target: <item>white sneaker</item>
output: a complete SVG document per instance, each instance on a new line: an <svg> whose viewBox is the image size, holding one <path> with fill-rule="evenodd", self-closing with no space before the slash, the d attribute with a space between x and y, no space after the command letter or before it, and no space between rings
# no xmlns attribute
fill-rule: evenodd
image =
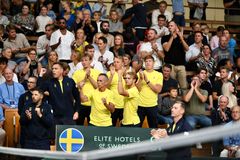
<svg viewBox="0 0 240 160"><path fill-rule="evenodd" d="M201 143L197 143L196 146L197 149L202 149L203 148Z"/></svg>

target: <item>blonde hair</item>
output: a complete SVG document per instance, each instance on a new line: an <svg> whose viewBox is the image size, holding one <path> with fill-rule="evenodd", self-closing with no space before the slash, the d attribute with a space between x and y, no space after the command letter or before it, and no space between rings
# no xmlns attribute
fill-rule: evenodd
<svg viewBox="0 0 240 160"><path fill-rule="evenodd" d="M232 86L234 87L232 83L230 82L225 82L227 83L223 83L222 88L222 92L224 96L228 97L229 103L228 102L228 107L231 108L236 105L237 105L237 97L230 91L230 87Z"/></svg>

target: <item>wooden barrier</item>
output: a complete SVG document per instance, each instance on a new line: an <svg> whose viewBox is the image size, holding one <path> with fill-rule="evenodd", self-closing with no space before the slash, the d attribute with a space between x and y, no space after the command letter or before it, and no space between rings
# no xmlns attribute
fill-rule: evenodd
<svg viewBox="0 0 240 160"><path fill-rule="evenodd" d="M19 121L20 117L18 113L18 109L5 109L5 116L4 129L6 132L6 146L9 147L16 147L19 141L20 129L20 125Z"/></svg>

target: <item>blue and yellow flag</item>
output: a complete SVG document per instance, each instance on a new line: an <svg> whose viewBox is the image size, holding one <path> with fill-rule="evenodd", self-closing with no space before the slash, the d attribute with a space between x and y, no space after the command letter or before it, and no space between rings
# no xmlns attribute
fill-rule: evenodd
<svg viewBox="0 0 240 160"><path fill-rule="evenodd" d="M65 130L60 134L59 139L59 144L61 148L64 152L78 152L83 148L84 144L84 138L81 132L78 130L74 128L69 128Z"/></svg>

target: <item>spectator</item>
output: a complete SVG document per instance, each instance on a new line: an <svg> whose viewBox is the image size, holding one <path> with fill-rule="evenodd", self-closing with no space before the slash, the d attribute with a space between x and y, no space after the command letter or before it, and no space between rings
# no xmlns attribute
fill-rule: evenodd
<svg viewBox="0 0 240 160"><path fill-rule="evenodd" d="M37 27L36 32L38 33L35 33L39 36L43 35L45 31L45 28L47 24L52 24L53 22L51 18L47 16L47 8L46 6L42 6L41 8L41 12L40 13L36 18L36 23Z"/></svg>
<svg viewBox="0 0 240 160"><path fill-rule="evenodd" d="M181 31L182 33L184 32L183 27L185 27L185 19L184 15L185 13L184 8L184 4L183 0L172 0L172 7L173 19L176 23L177 25L181 27Z"/></svg>
<svg viewBox="0 0 240 160"><path fill-rule="evenodd" d="M93 14L94 21L97 23L97 32L101 32L100 26L102 22L101 17L101 12L99 11L95 11Z"/></svg>
<svg viewBox="0 0 240 160"><path fill-rule="evenodd" d="M124 54L123 57L123 67L126 72L134 72L134 70L131 65L131 59L130 55L126 54Z"/></svg>
<svg viewBox="0 0 240 160"><path fill-rule="evenodd" d="M92 43L93 38L94 36L97 32L97 26L96 22L91 19L91 14L89 10L85 9L84 11L83 9L83 20L79 23L78 28L79 28L83 29L86 35L86 40L88 43Z"/></svg>
<svg viewBox="0 0 240 160"><path fill-rule="evenodd" d="M56 51L50 51L48 54L48 62L46 66L43 67L47 68L45 69L52 70L52 67L55 62L58 62L58 55Z"/></svg>
<svg viewBox="0 0 240 160"><path fill-rule="evenodd" d="M167 27L165 26L167 25L166 16L164 15L159 15L158 18L158 25L156 25L152 27L151 28L155 29L157 33L157 43L161 44L161 39L164 35L168 35L169 33L169 31Z"/></svg>
<svg viewBox="0 0 240 160"><path fill-rule="evenodd" d="M162 68L163 78L163 84L162 89L160 93L161 98L164 99L165 97L169 97L169 88L178 88L178 83L174 78L173 80L170 76L170 74L172 70L172 66L169 64L164 64Z"/></svg>
<svg viewBox="0 0 240 160"><path fill-rule="evenodd" d="M72 77L75 72L76 71L83 68L81 63L80 60L81 59L79 53L76 52L73 46L72 50L71 59L72 62L68 64L68 65L70 69L68 75L68 77L72 78Z"/></svg>
<svg viewBox="0 0 240 160"><path fill-rule="evenodd" d="M194 22L192 25L192 30L193 30L192 34L190 34L187 38L187 43L189 46L193 44L194 44L195 40L195 34L194 33L198 31L202 32L201 31L201 24L198 22ZM204 44L208 44L207 41L207 39L204 35L202 42Z"/></svg>
<svg viewBox="0 0 240 160"><path fill-rule="evenodd" d="M153 129L151 131L151 135L156 139L166 138L167 137L175 134L186 133L187 133L192 130L192 128L187 121L184 116L185 114L185 106L183 102L179 101L177 101L173 106L171 110L171 115L173 118L173 123L166 129L157 129L159 130ZM167 155L167 160L180 159L190 160L191 158L191 147L183 147L179 148L167 150L166 149Z"/></svg>
<svg viewBox="0 0 240 160"><path fill-rule="evenodd" d="M114 38L114 46L109 49L109 51L111 51L114 55L115 56L123 56L125 52L124 47L124 43L123 36L120 34L116 34Z"/></svg>
<svg viewBox="0 0 240 160"><path fill-rule="evenodd" d="M98 50L98 41L100 37L103 37L103 33L99 32L95 34L93 38L93 41L92 45L93 45L95 50ZM107 45L107 47L108 47L108 46ZM108 48L107 49L108 51Z"/></svg>
<svg viewBox="0 0 240 160"><path fill-rule="evenodd" d="M46 6L48 0L33 0L37 3L34 4L34 9L33 7L34 12L34 16L36 17L40 14L41 10L42 7L45 6ZM30 1L30 4L33 4L34 2L31 0ZM32 1L32 3L31 2Z"/></svg>
<svg viewBox="0 0 240 160"><path fill-rule="evenodd" d="M123 31L123 24L119 19L119 18L118 14L116 10L111 10L110 12L109 27L110 25L109 32L114 34L118 33L122 33Z"/></svg>
<svg viewBox="0 0 240 160"><path fill-rule="evenodd" d="M138 107L139 93L137 88L135 85L135 84L137 80L137 76L135 72L127 72L124 76L126 87L124 87L122 82L123 74L122 70L121 69L118 73L118 93L123 96L124 96L124 102L123 115L122 126L125 127L140 127L140 121L139 117L137 113Z"/></svg>
<svg viewBox="0 0 240 160"><path fill-rule="evenodd" d="M157 101L158 95L161 91L163 82L163 78L162 74L158 72L153 69L154 65L154 59L151 55L149 55L144 58L145 63L145 70L139 72L139 77L140 77L137 83L137 86L140 93L140 98L139 102L138 113L140 120L140 126L142 126L145 116L147 116L148 126L151 128L157 128L157 109L158 111L157 105Z"/></svg>
<svg viewBox="0 0 240 160"><path fill-rule="evenodd" d="M216 64L215 60L211 55L212 51L209 45L208 44L204 44L202 48L202 52L196 61L198 69L203 68L207 69L209 75L208 75L211 81L212 83L215 77L216 68Z"/></svg>
<svg viewBox="0 0 240 160"><path fill-rule="evenodd" d="M89 54L91 57L91 67L98 70L101 74L102 73L104 72L104 67L103 69L102 63L97 60L94 59L94 54L95 50L93 46L91 45L87 45L85 48L85 53Z"/></svg>
<svg viewBox="0 0 240 160"><path fill-rule="evenodd" d="M3 124L5 119L4 116L2 107L0 107L0 146L3 146L4 145L6 133L4 129L3 128Z"/></svg>
<svg viewBox="0 0 240 160"><path fill-rule="evenodd" d="M146 8L141 2L140 4L140 0L132 0L132 2L133 6L131 8L127 9L125 13L122 18L123 24L128 25L129 28L134 28L134 31L136 36L139 40L143 41L145 37L144 35L148 25L147 22L147 17Z"/></svg>
<svg viewBox="0 0 240 160"><path fill-rule="evenodd" d="M171 111L172 107L174 104L178 99L178 89L173 87L170 87L168 91L169 95L169 96L164 98L162 101L161 106L159 106L158 117L158 123L161 124L166 124L170 125L173 121L172 117L171 116Z"/></svg>
<svg viewBox="0 0 240 160"><path fill-rule="evenodd" d="M208 92L208 98L205 104L205 109L208 110L212 110L213 108L213 103L212 92L212 88L211 81L210 83L208 77L208 73L207 69L203 68L200 68L198 74L201 82L200 89L205 90Z"/></svg>
<svg viewBox="0 0 240 160"><path fill-rule="evenodd" d="M94 56L94 60L101 62L104 69L104 73L106 73L108 71L110 64L114 63L113 62L114 55L113 54L113 53L107 50L107 39L104 37L100 37L98 41L98 50L95 50Z"/></svg>
<svg viewBox="0 0 240 160"><path fill-rule="evenodd" d="M3 12L3 11L0 7L0 23L2 26L3 24L5 28L9 23L9 21L7 17L8 16L6 16L2 14Z"/></svg>
<svg viewBox="0 0 240 160"><path fill-rule="evenodd" d="M209 43L209 31L210 33L209 27L206 23L202 23L204 24L201 24L201 30L203 34L203 37L206 37L207 43L208 45Z"/></svg>
<svg viewBox="0 0 240 160"><path fill-rule="evenodd" d="M92 126L107 127L112 126L111 112L112 113L113 113L115 109L115 106L113 100L113 93L108 89L107 88L108 78L106 74L101 74L98 76L97 83L97 89L95 89L95 91L90 93L86 95L83 94L81 86L79 86L80 90L81 101L84 102L88 101L89 99L91 102L91 107L90 120L90 124L88 124Z"/></svg>
<svg viewBox="0 0 240 160"><path fill-rule="evenodd" d="M119 72L124 72L123 69L123 57L121 56L116 56L118 57L114 57L114 62L112 66L110 66L110 71L107 72L107 76L109 77L108 86L108 88L112 91L113 95L113 101L115 105L115 109L111 116L112 118L112 122L113 126L116 126L117 124L117 120L121 121L123 119L124 101L124 96L121 95L118 91L118 82L120 81L124 78L122 77L121 76L121 80L118 78L120 78L118 75Z"/></svg>
<svg viewBox="0 0 240 160"><path fill-rule="evenodd" d="M219 47L213 50L213 51L212 55L216 62L217 63L219 63L221 60L226 59L230 59L233 63L233 56L232 58L229 50L227 38L225 36L221 36L219 40Z"/></svg>
<svg viewBox="0 0 240 160"><path fill-rule="evenodd" d="M32 99L33 103L24 107L24 109L20 116L20 124L25 126L23 131L25 139L22 148L33 149L50 150L50 129L53 125L53 115L51 106L48 104L43 102L44 92L38 89L34 89L33 91L32 89Z"/></svg>
<svg viewBox="0 0 240 160"><path fill-rule="evenodd" d="M202 20L206 20L206 8L208 5L208 0L188 0L188 5L190 9L189 13L189 17L191 20L195 19Z"/></svg>
<svg viewBox="0 0 240 160"><path fill-rule="evenodd" d="M75 17L76 17L74 22L73 23L70 30L74 32L75 33L77 31L78 27L83 19L83 12L79 10L76 10L75 13Z"/></svg>
<svg viewBox="0 0 240 160"><path fill-rule="evenodd" d="M224 29L223 32L223 37L224 35L227 39L228 43L228 49L230 53L230 55L232 58L232 60L234 60L237 55L235 53L235 49L237 45L236 40L235 39L231 37L230 31L228 29ZM234 61L232 61L231 60L232 64L234 64Z"/></svg>
<svg viewBox="0 0 240 160"><path fill-rule="evenodd" d="M70 4L71 6L70 2L66 1L61 1L62 9L62 11L60 13L60 17L64 18L66 21L66 26L68 30L71 30L72 25L74 24L75 18L75 14L73 10L72 11Z"/></svg>
<svg viewBox="0 0 240 160"><path fill-rule="evenodd" d="M161 1L159 5L159 9L154 10L152 13L152 26L158 25L158 16L161 15L165 15L166 17L167 22L170 22L172 19L172 13L170 13L167 9L166 11L167 7L167 2L165 1Z"/></svg>
<svg viewBox="0 0 240 160"><path fill-rule="evenodd" d="M4 74L4 70L7 68L5 67L9 67L7 66L8 60L8 59L4 57L0 57L0 84L4 83L6 80L4 76L3 77ZM18 82L18 78L16 74L14 72L13 75L13 80L14 82Z"/></svg>
<svg viewBox="0 0 240 160"><path fill-rule="evenodd" d="M233 157L238 158L240 157L239 148L240 144L239 139L240 139L239 134L237 135L226 137L224 137L223 142L224 146L224 150L221 152L220 157L226 157L231 158ZM232 109L232 121L226 124L226 126L230 126L234 124L235 123L239 122L240 118L240 107L238 106L234 106Z"/></svg>
<svg viewBox="0 0 240 160"><path fill-rule="evenodd" d="M84 95L88 95L90 93L94 92L97 87L97 80L98 76L100 73L98 70L94 69L91 68L91 56L87 54L84 54L81 60L83 68L84 69L80 69L75 72L74 71L73 77L72 77L76 84L81 87L81 91ZM77 120L77 124L79 125L83 125L84 123L85 118L87 118L89 124L90 119L91 105L91 100L88 101L84 102L81 103L79 113L79 119Z"/></svg>
<svg viewBox="0 0 240 160"><path fill-rule="evenodd" d="M206 116L205 115L205 102L207 101L208 97L208 92L205 90L203 90L200 88L201 84L200 80L198 76L193 76L190 86L192 87L183 94L183 99L187 104L187 106L186 111L187 115L186 119L192 128L196 128L197 123L203 127L208 127L212 125L211 119Z"/></svg>
<svg viewBox="0 0 240 160"><path fill-rule="evenodd" d="M212 37L210 41L210 45L212 50L213 50L219 47L219 39L223 34L222 35L224 28L223 26L218 26L216 31L216 35L212 36Z"/></svg>
<svg viewBox="0 0 240 160"><path fill-rule="evenodd" d="M144 59L146 57L150 55L151 56L154 58L154 70L160 71L161 68L163 63L164 56L163 49L161 45L162 44L157 43L156 40L157 33L156 30L152 29L149 29L147 35L147 42L142 43L140 47L139 51L141 55L141 58ZM145 63L143 63L143 67L146 68Z"/></svg>
<svg viewBox="0 0 240 160"><path fill-rule="evenodd" d="M10 5L10 12L9 13L13 16L20 13L22 10L23 4L24 6L24 0L12 0L12 3Z"/></svg>
<svg viewBox="0 0 240 160"><path fill-rule="evenodd" d="M225 82L227 83L223 83L222 88L222 92L224 96L228 97L228 102L229 100L228 106L230 109L234 106L238 105L237 104L237 97L235 95L235 88L231 82Z"/></svg>
<svg viewBox="0 0 240 160"><path fill-rule="evenodd" d="M232 120L231 115L231 110L232 109L228 108L228 104L229 100L227 96L220 96L218 102L218 106L217 110L213 110L211 114L211 117L213 125L222 125L227 123L231 121ZM218 141L213 142L212 147L213 152L213 156L219 156L223 146L223 142L222 140L218 140Z"/></svg>
<svg viewBox="0 0 240 160"><path fill-rule="evenodd" d="M48 11L47 14L52 20L54 23L56 19L56 15L55 12L51 9L53 9L53 2L51 1L47 1L47 5L46 3Z"/></svg>
<svg viewBox="0 0 240 160"><path fill-rule="evenodd" d="M39 72L40 73L42 66L40 62L37 58L36 50L33 49L29 51L27 57L27 61L22 61L18 66L15 71L18 74L19 78L19 82L23 84L26 89L26 81L27 81L29 77L33 76L38 77Z"/></svg>
<svg viewBox="0 0 240 160"><path fill-rule="evenodd" d="M0 104L3 109L12 108L17 108L18 106L19 99L20 95L24 93L25 92L24 88L20 83L16 82L13 81L13 71L11 69L7 68L5 68L3 73L4 77L6 80L6 82L1 84L0 87Z"/></svg>
<svg viewBox="0 0 240 160"><path fill-rule="evenodd" d="M92 12L99 11L101 12L101 17L102 19L106 19L107 17L107 6L105 5L103 0L99 0L93 5L92 9Z"/></svg>
<svg viewBox="0 0 240 160"><path fill-rule="evenodd" d="M118 14L120 20L122 17L125 13L126 8L126 4L125 4L124 0L112 0L112 5L110 9L111 10L116 10Z"/></svg>
<svg viewBox="0 0 240 160"><path fill-rule="evenodd" d="M45 34L39 37L37 41L36 47L37 55L39 58L43 57L41 62L42 64L42 65L46 66L47 62L47 56L49 55L47 55L51 50L50 43L49 45L51 37L51 36L55 29L53 24L47 24L45 27Z"/></svg>
<svg viewBox="0 0 240 160"><path fill-rule="evenodd" d="M220 79L215 81L213 84L213 94L212 92L213 96L214 108L218 107L217 106L217 101L220 95L223 95L222 91L222 87L223 83L230 82L228 79L229 71L226 67L221 67L220 70Z"/></svg>
<svg viewBox="0 0 240 160"><path fill-rule="evenodd" d="M202 45L203 36L202 32L198 31L197 31L195 32L194 33L194 44L193 44L189 46L189 50L186 53L186 69L188 71L197 71L197 65L196 60L201 56L201 52L203 44Z"/></svg>
<svg viewBox="0 0 240 160"><path fill-rule="evenodd" d="M13 70L15 70L16 66L17 68L17 63L15 61L11 60L12 58L12 52L11 48L6 48L2 50L2 57L6 58L7 60L7 67Z"/></svg>
<svg viewBox="0 0 240 160"><path fill-rule="evenodd" d="M13 60L17 63L19 63L23 60L25 59L26 55L27 52L32 49L36 47L33 46L31 47L27 39L24 34L20 33L16 33L16 30L14 26L10 24L10 25L7 26L8 37L4 42L4 48L11 48L14 58Z"/></svg>
<svg viewBox="0 0 240 160"><path fill-rule="evenodd" d="M13 23L11 24L14 24L16 28L18 33L24 33L26 35L33 35L34 31L35 21L35 19L33 15L29 13L29 6L26 4L25 3L22 7L22 12L15 15L13 17L11 22Z"/></svg>
<svg viewBox="0 0 240 160"><path fill-rule="evenodd" d="M86 39L85 33L83 29L78 29L75 33L75 39L72 43L72 44L75 48L75 50L79 55L80 59L84 53L84 49L87 44L88 46L88 42L84 40Z"/></svg>
<svg viewBox="0 0 240 160"><path fill-rule="evenodd" d="M171 73L171 77L175 79L177 76L177 79L180 85L180 88L187 88L186 76L185 63L185 51L189 51L189 47L185 41L183 35L180 33L178 28L175 22L171 21L170 23L169 21L169 27L168 27L171 34L167 35L162 37L162 42L161 42L163 47L165 56L164 59L165 63L167 63L171 64L173 68Z"/></svg>
<svg viewBox="0 0 240 160"><path fill-rule="evenodd" d="M158 2L155 0L149 0L147 1L146 1L143 3L146 8L148 18L151 19L152 15L152 13L154 10L159 8L159 2Z"/></svg>
<svg viewBox="0 0 240 160"><path fill-rule="evenodd" d="M73 33L67 30L66 21L64 18L59 18L58 21L59 29L53 32L51 36L50 43L51 49L56 51L58 55L59 60L66 62L70 62L71 50L71 44L75 39Z"/></svg>
<svg viewBox="0 0 240 160"><path fill-rule="evenodd" d="M101 25L100 26L101 32L102 32L104 37L107 38L107 43L109 48L114 46L114 39L113 34L112 36L109 32L110 26L108 21L102 21Z"/></svg>

